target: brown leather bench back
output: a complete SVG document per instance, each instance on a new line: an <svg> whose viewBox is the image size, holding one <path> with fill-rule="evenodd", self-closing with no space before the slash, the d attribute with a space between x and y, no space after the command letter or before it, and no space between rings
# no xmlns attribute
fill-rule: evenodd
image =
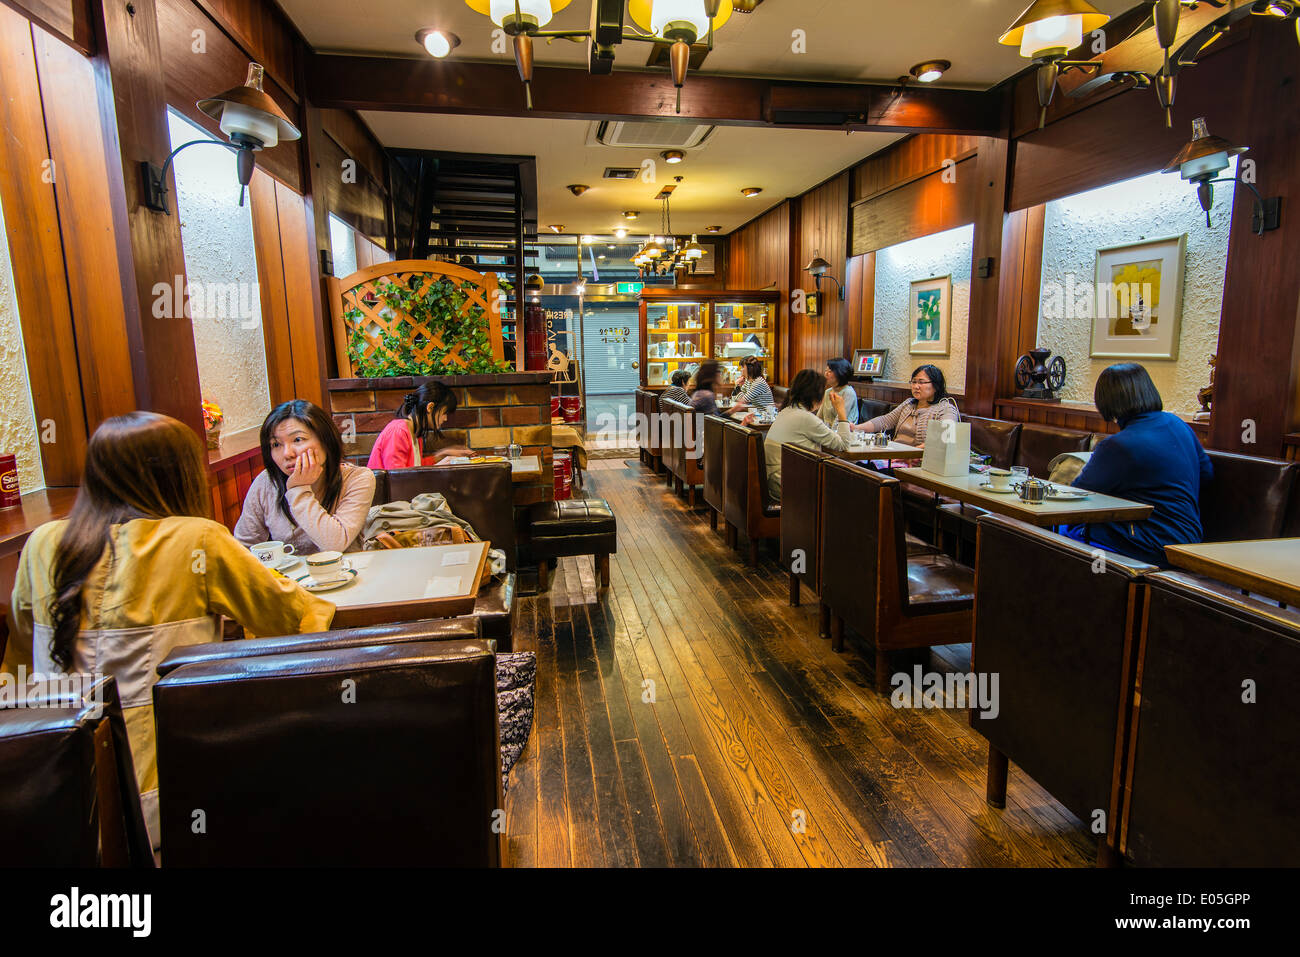
<svg viewBox="0 0 1300 957"><path fill-rule="evenodd" d="M1013 464L1028 467L1031 476L1045 479L1049 477L1049 467L1052 460L1061 453L1072 451L1088 451L1091 445L1092 433L1038 424L1028 423L1022 425L1019 435L1015 457Z"/></svg>
<svg viewBox="0 0 1300 957"><path fill-rule="evenodd" d="M668 471L680 478L683 473L683 443L688 421L693 412L688 405L661 397L659 403L659 408L661 419L660 438L662 460Z"/></svg>
<svg viewBox="0 0 1300 957"><path fill-rule="evenodd" d="M782 484L780 561L787 570L793 570L799 552L802 556L799 566L805 570L796 573L802 582L814 591L820 593L820 553L819 542L821 510L821 462L827 457L822 453L808 451L788 443L782 447Z"/></svg>
<svg viewBox="0 0 1300 957"><path fill-rule="evenodd" d="M1280 538L1300 482L1300 463L1217 451L1207 451L1214 468L1214 479L1200 491L1200 507L1204 541L1210 542Z"/></svg>
<svg viewBox="0 0 1300 957"><path fill-rule="evenodd" d="M719 416L703 416L703 454L702 458L703 470L703 493L705 502L721 514L724 508L723 481L724 463L724 428L728 422Z"/></svg>
<svg viewBox="0 0 1300 957"><path fill-rule="evenodd" d="M0 710L0 861L9 866L38 867L154 866L151 845L145 826L131 752L114 677L100 678L90 689L89 701L71 697L58 707L7 707ZM52 705L59 698L39 695ZM98 697L103 709L98 711L93 702Z"/></svg>
<svg viewBox="0 0 1300 957"><path fill-rule="evenodd" d="M499 835L493 832L493 812L502 806L494 655L485 643L436 641L367 646L198 662L174 670L154 686L164 860L174 866L497 866L500 861Z"/></svg>
<svg viewBox="0 0 1300 957"><path fill-rule="evenodd" d="M971 451L990 456L992 466L1004 469L1010 468L1015 461L1022 425L1021 423L970 415L963 415L961 421L971 424Z"/></svg>
<svg viewBox="0 0 1300 957"><path fill-rule="evenodd" d="M1140 576L1154 568L1107 552L1101 571L1090 547L1012 519L988 513L979 517L973 664L977 674L998 674L999 708L995 718L971 711L971 726L1089 826L1097 809L1112 823L1111 793L1118 725L1131 689L1134 638L1138 624Z"/></svg>
<svg viewBox="0 0 1300 957"><path fill-rule="evenodd" d="M820 551L821 601L832 608L837 615L862 634L869 636L874 634L880 577L878 564L881 530L875 516L880 514L882 496L891 495L898 531L899 561L903 567L906 561L898 480L828 456L821 465L822 487L822 515L820 529ZM900 578L905 591L907 577L905 572ZM904 590L903 605L907 597Z"/></svg>
<svg viewBox="0 0 1300 957"><path fill-rule="evenodd" d="M410 500L420 493L440 493L444 495L448 506L456 516L470 523L478 536L505 552L509 572L516 569L516 529L514 511L514 494L511 468L507 462L391 470L375 470L376 484L374 504Z"/></svg>
<svg viewBox="0 0 1300 957"><path fill-rule="evenodd" d="M749 479L748 470L748 443L753 430L728 421L723 427L723 513L726 521L741 531L746 529L748 510Z"/></svg>
<svg viewBox="0 0 1300 957"><path fill-rule="evenodd" d="M1296 722L1295 690L1300 684L1300 614L1243 597L1227 596L1199 585L1194 576L1168 571L1150 576L1135 746L1126 783L1129 794L1123 850L1138 865L1208 867L1294 866L1300 858L1300 828L1296 828L1295 799L1300 787L1300 727ZM1247 680L1253 684L1252 701L1245 701Z"/></svg>
<svg viewBox="0 0 1300 957"><path fill-rule="evenodd" d="M887 402L874 398L859 396L858 403L858 423L865 423L890 411L893 407Z"/></svg>
<svg viewBox="0 0 1300 957"><path fill-rule="evenodd" d="M769 379L769 386L772 392L775 404L778 409L782 407L788 394L788 387L775 385Z"/></svg>
<svg viewBox="0 0 1300 957"><path fill-rule="evenodd" d="M641 418L642 423L638 429L638 447L651 455L658 455L657 437L653 435L653 431L650 427L653 413L657 407L657 396L646 389L638 388L635 392L635 411Z"/></svg>

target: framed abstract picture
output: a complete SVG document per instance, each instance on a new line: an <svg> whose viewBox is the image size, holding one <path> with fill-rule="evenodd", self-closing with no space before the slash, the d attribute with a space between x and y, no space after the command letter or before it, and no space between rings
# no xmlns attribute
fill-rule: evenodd
<svg viewBox="0 0 1300 957"><path fill-rule="evenodd" d="M1096 255L1096 298L1090 356L1099 358L1177 359L1183 291L1186 234L1099 249Z"/></svg>
<svg viewBox="0 0 1300 957"><path fill-rule="evenodd" d="M853 366L853 376L870 379L884 375L888 349L859 349L854 351Z"/></svg>
<svg viewBox="0 0 1300 957"><path fill-rule="evenodd" d="M949 355L952 289L951 275L913 282L910 285L909 305L911 342L909 350L910 354L933 355Z"/></svg>

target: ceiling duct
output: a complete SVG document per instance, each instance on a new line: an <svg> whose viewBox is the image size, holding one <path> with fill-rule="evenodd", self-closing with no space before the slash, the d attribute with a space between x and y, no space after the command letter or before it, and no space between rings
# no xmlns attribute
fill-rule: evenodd
<svg viewBox="0 0 1300 957"><path fill-rule="evenodd" d="M666 149L689 149L700 146L713 131L715 127L686 123L643 121L602 121L591 125L589 133L589 145L661 150Z"/></svg>

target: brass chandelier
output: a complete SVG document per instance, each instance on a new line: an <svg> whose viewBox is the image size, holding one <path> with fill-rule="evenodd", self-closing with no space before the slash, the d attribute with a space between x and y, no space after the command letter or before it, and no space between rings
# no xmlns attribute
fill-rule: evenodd
<svg viewBox="0 0 1300 957"><path fill-rule="evenodd" d="M692 48L703 38L707 49L712 51L714 32L728 20L733 10L733 0L628 0L627 13L642 32L624 32L624 0L591 0L590 28L583 30L543 30L556 12L568 6L571 0L464 0L470 8L487 16L512 39L517 68L525 89L526 107L532 110L533 42L537 38L570 40L587 44L589 73L605 75L611 74L617 46L624 41L670 43L669 61L676 94L676 112L681 113L681 91L686 78Z"/></svg>
<svg viewBox="0 0 1300 957"><path fill-rule="evenodd" d="M636 265L642 279L647 275L669 275L678 270L687 270L693 274L698 263L706 254L704 247L698 243L698 236L693 233L689 242L683 244L672 234L670 204L670 197L666 195L662 198L661 217L661 235L651 235L643 246L628 260Z"/></svg>

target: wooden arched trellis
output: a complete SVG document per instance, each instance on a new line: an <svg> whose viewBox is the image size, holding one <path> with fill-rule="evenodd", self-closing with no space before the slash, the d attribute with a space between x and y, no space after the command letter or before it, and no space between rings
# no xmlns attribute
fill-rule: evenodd
<svg viewBox="0 0 1300 957"><path fill-rule="evenodd" d="M356 367L349 346L359 325L364 343L364 358L369 359L391 347L383 341L385 336L398 334L397 325L403 318L411 326L410 333L403 336L403 347L415 361L425 361L436 351L444 364L466 368L468 364L460 353L460 344L444 342L436 330L406 314L397 313L384 302L378 290L388 280L407 287L417 296L423 295L434 281L446 278L457 282L467 298L460 310L463 316L476 306L482 309L487 320L492 356L500 362L504 356L500 307L503 299L496 274L478 272L457 264L430 260L403 260L377 263L341 278L329 277L328 288L339 377L352 378ZM360 319L346 318L354 308L360 311Z"/></svg>

